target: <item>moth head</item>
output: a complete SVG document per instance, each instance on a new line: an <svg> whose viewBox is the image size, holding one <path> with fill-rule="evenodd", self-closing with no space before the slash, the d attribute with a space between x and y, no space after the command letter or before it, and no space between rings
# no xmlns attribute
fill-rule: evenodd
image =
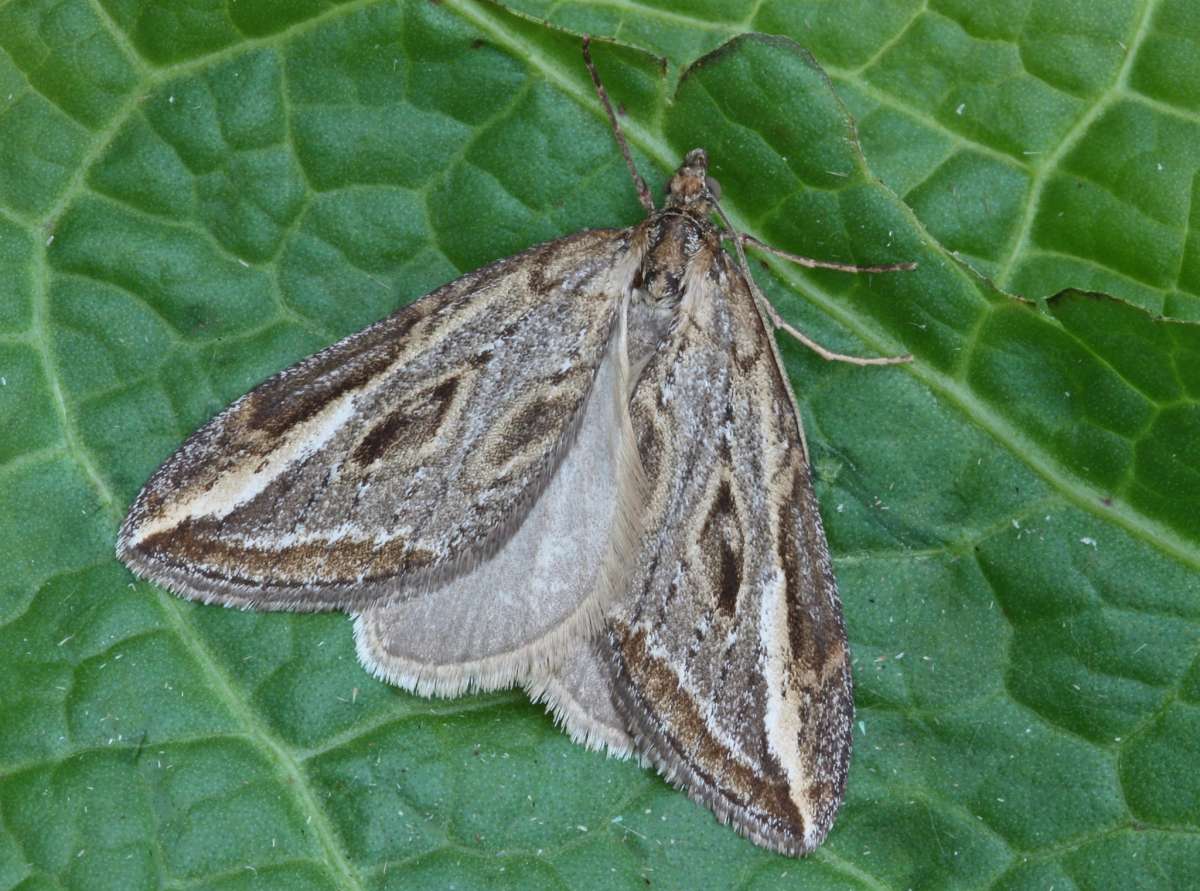
<svg viewBox="0 0 1200 891"><path fill-rule="evenodd" d="M699 213L707 213L720 197L720 184L707 174L708 166L708 159L706 151L700 147L690 151L669 182L667 188L666 207L686 209Z"/></svg>

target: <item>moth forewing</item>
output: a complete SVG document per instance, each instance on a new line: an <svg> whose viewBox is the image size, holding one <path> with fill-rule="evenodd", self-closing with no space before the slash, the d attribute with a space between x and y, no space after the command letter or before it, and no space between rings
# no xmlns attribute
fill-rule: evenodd
<svg viewBox="0 0 1200 891"><path fill-rule="evenodd" d="M597 369L607 349L622 295L610 285L615 270L630 266L627 230L595 230L564 237L469 274L273 377L212 419L158 469L134 502L119 534L118 555L137 573L190 598L256 608L313 609L362 606L399 597L472 569L503 545L546 485L572 436Z"/></svg>
<svg viewBox="0 0 1200 891"><path fill-rule="evenodd" d="M648 479L647 537L630 585L631 594L611 615L616 701L639 750L667 776L759 844L793 855L811 850L825 837L844 792L852 710L848 659L840 607L810 481L794 403L772 341L742 273L720 249L719 234L707 217L703 154L693 152L677 174L648 260L647 280L668 290L677 283L678 318L669 341L650 359L635 388L630 414Z"/></svg>

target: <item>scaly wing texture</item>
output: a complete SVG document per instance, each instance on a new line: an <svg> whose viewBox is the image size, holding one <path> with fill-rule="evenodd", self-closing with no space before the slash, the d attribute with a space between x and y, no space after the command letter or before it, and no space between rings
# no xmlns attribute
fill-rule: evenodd
<svg viewBox="0 0 1200 891"><path fill-rule="evenodd" d="M153 475L132 506L119 535L118 554L134 571L188 597L258 608L312 609L361 605L455 575L490 555L506 540L552 474L564 444L570 441L613 328L620 295L612 284L629 260L627 230L596 230L549 242L465 276L267 380L200 429Z"/></svg>
<svg viewBox="0 0 1200 891"><path fill-rule="evenodd" d="M547 486L509 540L489 560L415 598L369 608L356 619L356 638L360 660L376 675L415 692L452 695L469 688L492 689L525 679L533 668L545 670L570 649L585 646L601 624L603 610L624 587L620 583L630 553L636 553L638 510L620 484L634 453L626 423L628 385L622 368L624 352L615 341L597 373L577 434Z"/></svg>
<svg viewBox="0 0 1200 891"><path fill-rule="evenodd" d="M849 661L841 610L801 441L798 417L774 348L741 275L718 253L708 274L688 284L673 341L652 359L636 386L631 413L650 490L646 542L631 584L631 595L612 619L618 705L639 748L671 780L757 842L790 855L810 850L822 841L841 803L849 755L853 705Z"/></svg>

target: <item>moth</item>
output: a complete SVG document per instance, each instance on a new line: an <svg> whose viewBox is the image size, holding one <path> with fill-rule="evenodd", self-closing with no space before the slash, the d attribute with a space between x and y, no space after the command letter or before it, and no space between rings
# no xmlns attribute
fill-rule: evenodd
<svg viewBox="0 0 1200 891"><path fill-rule="evenodd" d="M668 183L664 208L655 210L584 43L585 60L648 215L633 227L584 231L536 246L461 277L265 381L200 428L154 473L134 501L118 535L117 554L135 573L192 600L265 610L344 610L354 615L357 655L373 674L416 693L444 695L522 685L554 713L575 740L619 754L635 753L753 842L788 855L806 854L824 840L842 800L851 748L852 683L846 634L798 414L772 333L783 324L753 283L742 246L755 240L734 230L721 210L704 149L691 150ZM779 254L809 265L876 272L912 266L852 267Z"/></svg>

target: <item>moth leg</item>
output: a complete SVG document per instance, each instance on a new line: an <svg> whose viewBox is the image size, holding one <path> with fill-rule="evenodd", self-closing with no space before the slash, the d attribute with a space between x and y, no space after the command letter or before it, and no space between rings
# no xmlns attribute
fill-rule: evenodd
<svg viewBox="0 0 1200 891"><path fill-rule="evenodd" d="M782 319L769 301L762 299L760 302L773 325L778 330L782 330L824 359L830 361L838 361L859 366L875 366L904 364L912 361L912 354L906 354L895 356L873 357L858 357L829 350L807 336L802 332Z"/></svg>
<svg viewBox="0 0 1200 891"><path fill-rule="evenodd" d="M723 223L734 245L740 269L761 311L775 329L782 330L823 358L829 361L840 361L860 366L905 364L912 361L911 353L898 356L864 358L839 353L827 349L783 320L769 300L764 296L753 278L745 254L743 244L747 242L761 246L776 254L808 266L839 269L854 272L903 270L915 268L915 263L896 264L885 267L863 267L812 260L775 249L754 238L736 230L719 204L713 201L713 208Z"/></svg>
<svg viewBox="0 0 1200 891"><path fill-rule="evenodd" d="M626 140L613 107L590 55L590 35L584 35L582 46L583 58L597 92L599 98L607 114L616 141L631 175L641 204L649 212L653 212L655 207L650 190L636 167Z"/></svg>
<svg viewBox="0 0 1200 891"><path fill-rule="evenodd" d="M744 244L749 244L774 255L808 268L821 268L854 273L882 273L898 271L911 271L917 267L917 262L909 262L879 265L858 265L819 260L787 252L766 243L747 233L736 233Z"/></svg>

